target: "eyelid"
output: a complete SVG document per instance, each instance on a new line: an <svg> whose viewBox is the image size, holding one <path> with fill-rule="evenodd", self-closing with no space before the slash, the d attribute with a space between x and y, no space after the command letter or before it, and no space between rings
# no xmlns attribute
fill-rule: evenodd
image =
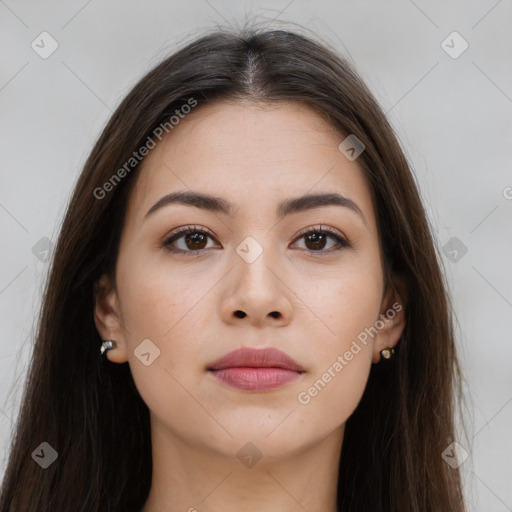
<svg viewBox="0 0 512 512"><path fill-rule="evenodd" d="M216 239L215 235L207 228L202 226L192 225L185 225L173 229L169 234L165 236L165 239L168 239L180 234L190 232L203 232L207 233L211 237Z"/></svg>
<svg viewBox="0 0 512 512"><path fill-rule="evenodd" d="M348 241L344 234L340 231L332 227L320 224L316 224L307 227L303 229L296 235L295 239L299 238L311 232L326 232L332 235L334 235L348 242Z"/></svg>

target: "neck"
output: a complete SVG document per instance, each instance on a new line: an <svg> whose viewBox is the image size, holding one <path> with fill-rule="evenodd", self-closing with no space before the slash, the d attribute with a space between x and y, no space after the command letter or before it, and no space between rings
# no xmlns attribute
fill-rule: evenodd
<svg viewBox="0 0 512 512"><path fill-rule="evenodd" d="M236 442L231 441L235 448L232 455L207 447L189 444L172 433L161 423L152 416L151 422L153 457L152 484L148 498L141 512L212 512L216 511L231 512L243 510L264 510L268 512L301 512L308 511L337 512L336 504L339 461L343 436L344 425L314 445L286 454L273 455L275 450L266 451L244 441Z"/></svg>

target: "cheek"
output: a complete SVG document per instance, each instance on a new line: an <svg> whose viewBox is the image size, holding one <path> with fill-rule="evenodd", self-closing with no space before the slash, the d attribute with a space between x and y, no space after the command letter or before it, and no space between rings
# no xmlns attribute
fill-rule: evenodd
<svg viewBox="0 0 512 512"><path fill-rule="evenodd" d="M335 273L322 279L317 276L315 288L303 288L302 293L308 295L312 310L316 312L318 317L314 319L308 329L313 334L313 323L317 324L319 336L310 338L314 344L314 366L297 395L297 402L302 411L303 428L316 428L326 432L344 423L356 408L364 392L371 367L372 358L373 338L369 333L378 318L382 291L381 275L378 258L366 260L361 259L349 261Z"/></svg>
<svg viewBox="0 0 512 512"><path fill-rule="evenodd" d="M119 282L118 286L125 326L132 342L146 338L153 338L165 344L175 331L186 328L190 323L190 316L194 316L196 308L201 310L201 301L206 292L215 284L215 276L211 273L201 272L200 278L193 264L178 269L165 259L165 255L156 259L148 259L134 257L127 254L124 260L120 260L118 267Z"/></svg>
<svg viewBox="0 0 512 512"><path fill-rule="evenodd" d="M333 355L347 350L353 339L370 326L373 326L378 317L382 294L382 277L378 253L367 256L354 253L337 266L326 271L322 268L318 272L306 274L296 281L294 291L310 311L309 315L303 314L300 322L307 322L310 333L314 332L316 326L316 333L315 351L324 364L332 362Z"/></svg>
<svg viewBox="0 0 512 512"><path fill-rule="evenodd" d="M378 303L374 296L363 293L359 295L337 293L327 300L337 300L336 315L332 315L328 321L330 329L335 332L316 340L314 367L297 392L296 401L300 419L299 430L303 429L303 435L326 435L346 422L358 405L366 386L372 362L372 344L370 336L365 339L365 328L374 324Z"/></svg>
<svg viewBox="0 0 512 512"><path fill-rule="evenodd" d="M137 389L150 411L159 418L167 418L169 427L176 421L176 411L187 411L187 424L197 420L204 412L198 407L196 411L192 411L195 403L186 390L195 388L197 384L199 362L201 358L201 333L207 332L204 325L204 305L200 298L204 295L204 287L191 287L189 277L181 273L166 273L165 267L153 267L137 270L133 267L133 273L123 275L124 279L119 291L122 301L122 310L126 330L129 366ZM148 365L139 357L141 342L150 339L156 348L149 345L150 358L152 362ZM158 355L153 358L153 352Z"/></svg>
<svg viewBox="0 0 512 512"><path fill-rule="evenodd" d="M297 395L297 424L293 426L297 435L301 435L307 438L323 437L345 424L358 405L366 387L372 359L368 355L368 351L362 350L354 356L352 360L344 364L335 359L315 375L302 387Z"/></svg>
<svg viewBox="0 0 512 512"><path fill-rule="evenodd" d="M186 381L197 377L204 356L201 351L201 342L208 330L211 315L204 311L212 299L204 296L206 292L214 287L216 280L212 273L202 273L199 280L193 264L178 271L164 260L150 263L132 256L125 250L124 259L119 259L118 270L118 291L121 298L121 307L128 351L127 357L134 380L141 395L151 409L160 411L172 405L174 411L190 402L190 396L184 394L180 383L189 387ZM159 355L147 367L138 356L142 340L150 340L156 347L149 346L150 350ZM151 353L150 360L154 359Z"/></svg>

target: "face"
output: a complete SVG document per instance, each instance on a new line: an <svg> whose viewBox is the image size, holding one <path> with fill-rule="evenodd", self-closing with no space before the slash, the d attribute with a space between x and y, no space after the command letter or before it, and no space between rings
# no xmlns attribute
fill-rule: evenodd
<svg viewBox="0 0 512 512"><path fill-rule="evenodd" d="M313 110L293 103L264 106L251 103L217 103L199 108L187 116L145 159L129 199L116 268L115 285L104 275L96 301L95 322L103 339L115 339L117 347L106 354L115 363L128 362L138 390L151 412L151 421L176 442L231 456L250 441L262 452L279 458L333 436L341 443L344 424L360 401L372 363L379 362L381 349L395 346L403 329L403 314L395 304L401 299L384 287L379 239L370 189L356 160L350 162L337 147L344 138ZM231 351L245 347L255 349L275 348L292 358L302 369L250 368L243 361L212 370L212 363ZM222 201L172 201L172 195L179 192L211 196ZM306 196L329 194L328 199L303 201Z"/></svg>

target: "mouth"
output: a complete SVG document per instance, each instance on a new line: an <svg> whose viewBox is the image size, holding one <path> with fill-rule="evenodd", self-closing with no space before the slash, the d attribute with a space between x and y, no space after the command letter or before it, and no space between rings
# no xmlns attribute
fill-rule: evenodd
<svg viewBox="0 0 512 512"><path fill-rule="evenodd" d="M306 371L302 366L282 351L273 348L257 349L243 347L227 354L207 366L208 372L225 385L242 390L259 392L272 390L283 386L299 378Z"/></svg>

